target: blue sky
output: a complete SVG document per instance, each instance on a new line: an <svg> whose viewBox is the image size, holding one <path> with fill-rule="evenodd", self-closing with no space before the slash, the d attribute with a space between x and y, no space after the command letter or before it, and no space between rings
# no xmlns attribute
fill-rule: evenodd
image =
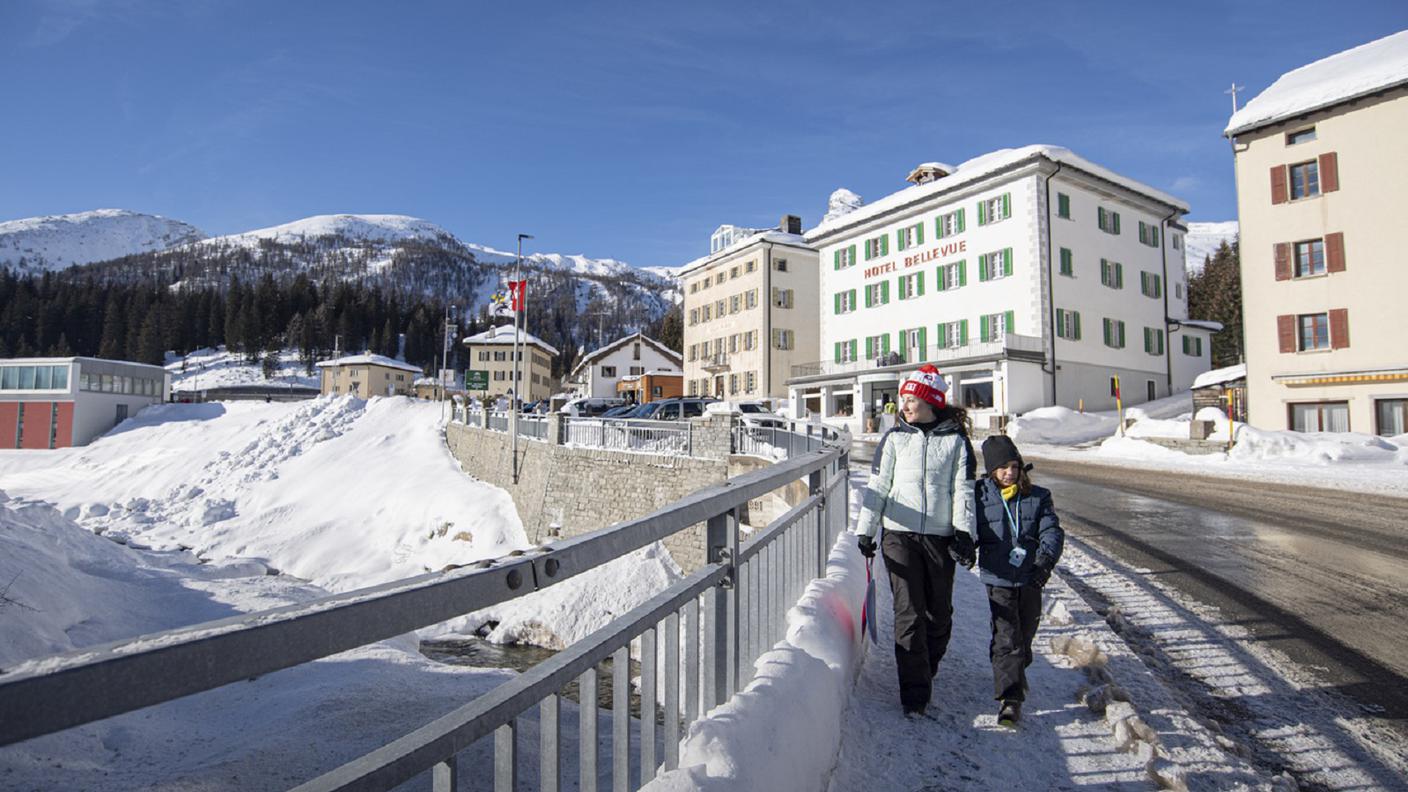
<svg viewBox="0 0 1408 792"><path fill-rule="evenodd" d="M1154 3L564 3L2 0L0 9L0 220L113 206L179 218L217 235L336 212L409 214L436 222L465 240L509 249L519 231L536 235L535 250L618 258L637 265L676 265L707 252L708 235L720 223L770 227L786 212L818 223L830 191L845 186L872 201L899 188L912 165L929 159L956 163L997 148L1051 142L1188 200L1194 221L1235 218L1231 155L1221 132L1231 108L1224 91L1234 79L1253 95L1288 69L1408 27L1408 3L1394 0L1322 2Z"/></svg>

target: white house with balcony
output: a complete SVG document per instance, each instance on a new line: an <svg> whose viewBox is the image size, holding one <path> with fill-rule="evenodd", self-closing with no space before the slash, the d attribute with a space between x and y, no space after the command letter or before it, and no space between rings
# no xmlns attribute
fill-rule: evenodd
<svg viewBox="0 0 1408 792"><path fill-rule="evenodd" d="M578 362L569 375L567 383L577 397L617 397L619 384L626 377L640 377L648 372L683 373L683 361L681 355L660 342L637 332L607 344L587 354Z"/></svg>
<svg viewBox="0 0 1408 792"><path fill-rule="evenodd" d="M909 174L910 187L825 221L805 235L820 255L820 361L793 367L788 384L794 415L816 413L861 432L886 401L897 398L901 380L920 362L934 362L948 377L951 401L973 410L977 425L1053 404L1090 410L1110 409L1117 376L1126 405L1159 398L1189 387L1194 377L1211 367L1209 336L1218 326L1188 319L1182 216L1189 210L1183 201L1083 159L1065 148L1037 145L988 153L956 167L926 162Z"/></svg>

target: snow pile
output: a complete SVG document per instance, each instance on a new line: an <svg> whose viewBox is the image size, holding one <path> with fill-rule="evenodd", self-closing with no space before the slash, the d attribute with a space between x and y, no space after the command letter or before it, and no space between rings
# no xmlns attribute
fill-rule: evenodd
<svg viewBox="0 0 1408 792"><path fill-rule="evenodd" d="M1246 379L1246 364L1242 363L1226 367L1211 370L1198 375L1190 387L1195 390L1201 388L1230 382L1240 379Z"/></svg>
<svg viewBox="0 0 1408 792"><path fill-rule="evenodd" d="M1016 442L1023 444L1075 445L1111 436L1117 427L1117 420L1112 414L1100 413L1080 413L1062 406L1051 406L1030 411L1009 422L1007 434Z"/></svg>
<svg viewBox="0 0 1408 792"><path fill-rule="evenodd" d="M643 789L661 792L667 790L742 789L811 792L824 787L842 736L842 715L862 656L859 613L865 590L865 572L851 533L842 533L829 554L827 577L811 581L799 602L787 612L788 636L755 662L756 677L740 692L691 726L681 746L679 769L661 775Z"/></svg>
<svg viewBox="0 0 1408 792"><path fill-rule="evenodd" d="M79 213L28 218L0 223L0 265L18 266L22 258L27 270L55 270L139 253L157 251L204 239L206 235L194 226L167 218L117 209L101 209Z"/></svg>
<svg viewBox="0 0 1408 792"><path fill-rule="evenodd" d="M1217 222L1188 222L1188 231L1184 238L1185 256L1185 264L1187 272L1194 274L1201 272L1207 259L1213 256L1225 240L1229 245L1237 243L1239 236L1239 224L1236 220Z"/></svg>
<svg viewBox="0 0 1408 792"><path fill-rule="evenodd" d="M829 197L827 210L822 220L823 224L843 216L860 208L864 204L861 196L845 188L838 188Z"/></svg>
<svg viewBox="0 0 1408 792"><path fill-rule="evenodd" d="M1232 461L1285 461L1316 465L1343 463L1358 463L1397 466L1403 474L1408 474L1408 435L1393 437L1380 437L1359 433L1306 433L1283 431L1266 431L1243 425L1237 428L1237 441L1229 455Z"/></svg>
<svg viewBox="0 0 1408 792"><path fill-rule="evenodd" d="M1234 135L1408 82L1408 29L1314 62L1286 73L1230 117L1224 135Z"/></svg>
<svg viewBox="0 0 1408 792"><path fill-rule="evenodd" d="M307 387L320 387L319 376L309 375L296 350L283 350L278 353L278 360L273 378L264 378L262 363L248 363L243 353L230 351L221 346L217 348L203 348L184 355L167 354L164 365L171 377L172 391L192 391L213 388L246 385L286 384Z"/></svg>
<svg viewBox="0 0 1408 792"><path fill-rule="evenodd" d="M264 240L288 243L312 241L325 237L337 237L371 243L390 243L419 240L426 241L454 241L454 237L441 227L428 221L410 216L386 214L339 214L313 216L277 226L207 239L203 244L214 246L232 245L255 248Z"/></svg>

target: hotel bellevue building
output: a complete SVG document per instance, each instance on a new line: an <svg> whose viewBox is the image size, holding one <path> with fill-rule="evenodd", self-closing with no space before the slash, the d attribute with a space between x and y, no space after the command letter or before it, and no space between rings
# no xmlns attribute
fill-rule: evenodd
<svg viewBox="0 0 1408 792"><path fill-rule="evenodd" d="M1408 274L1397 238L1408 196L1408 37L1407 30L1286 73L1229 119L1226 135L1232 140L1237 181L1249 421L1260 428L1306 431L1348 431L1392 435L1408 432L1408 348L1404 344L1403 298L1408 292Z"/></svg>
<svg viewBox="0 0 1408 792"><path fill-rule="evenodd" d="M787 385L795 414L815 414L860 431L887 400L897 399L900 381L920 362L934 362L949 379L951 401L974 410L978 424L1054 404L1097 411L1112 407L1116 376L1126 404L1136 404L1184 389L1209 366L1212 325L1188 318L1181 217L1189 210L1181 201L1089 162L1067 150L1048 146L1030 146L985 154L956 168L932 162L918 167L908 176L913 186L824 222L805 237L819 252L820 356L793 368Z"/></svg>
<svg viewBox="0 0 1408 792"><path fill-rule="evenodd" d="M726 399L786 399L788 374L796 364L817 359L818 305L817 253L801 236L801 220L793 215L785 216L778 230L754 230L722 225L713 236L710 254L685 265L679 276L684 297L684 393Z"/></svg>

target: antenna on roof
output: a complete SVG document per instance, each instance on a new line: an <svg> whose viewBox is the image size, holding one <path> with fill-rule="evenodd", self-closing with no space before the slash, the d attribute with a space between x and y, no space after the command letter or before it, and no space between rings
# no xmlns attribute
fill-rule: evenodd
<svg viewBox="0 0 1408 792"><path fill-rule="evenodd" d="M1245 89L1245 86L1239 86L1234 81L1231 86L1227 91L1224 91L1225 94L1231 94L1232 108L1234 114L1238 111L1237 98L1237 93L1240 91Z"/></svg>

